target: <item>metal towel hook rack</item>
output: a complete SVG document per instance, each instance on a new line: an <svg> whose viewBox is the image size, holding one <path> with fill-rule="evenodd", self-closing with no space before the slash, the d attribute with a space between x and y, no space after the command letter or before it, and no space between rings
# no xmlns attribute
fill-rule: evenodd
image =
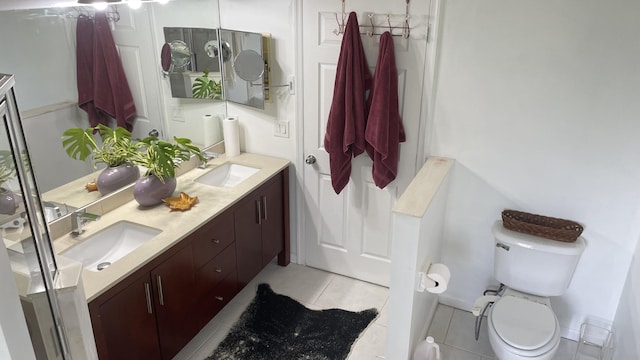
<svg viewBox="0 0 640 360"><path fill-rule="evenodd" d="M409 39L411 30L409 21L410 17L409 10L410 0L405 0L406 5L405 14L401 15L397 14L383 14L369 13L367 16L370 24L359 26L362 27L367 27L366 31L360 33L361 35L365 35L372 37L375 35L381 35L384 31L388 30L392 36L401 36L405 39ZM337 27L338 28L333 30L334 34L339 35L344 34L346 14L345 9L345 0L341 0L341 17L336 11L335 16ZM386 16L386 25L376 25L374 17L381 17ZM401 16L402 16L403 20L401 25L393 25L391 18ZM376 33L376 29L385 29L380 32ZM401 30L401 33L394 33L394 30Z"/></svg>
<svg viewBox="0 0 640 360"><path fill-rule="evenodd" d="M341 0L341 5L342 7L341 12L342 16L341 17L341 22L338 18L338 13L335 13L336 21L338 25L338 28L333 31L334 34L339 35L344 33L345 25L345 0Z"/></svg>

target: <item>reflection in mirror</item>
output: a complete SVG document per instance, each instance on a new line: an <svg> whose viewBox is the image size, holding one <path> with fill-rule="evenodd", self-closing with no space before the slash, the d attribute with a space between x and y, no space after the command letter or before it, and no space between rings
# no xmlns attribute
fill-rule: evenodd
<svg viewBox="0 0 640 360"><path fill-rule="evenodd" d="M262 109L264 109L264 104L265 98L263 76L266 64L262 55L263 48L262 35L258 33L255 33L221 29L220 34L221 43L228 44L230 51L229 57L223 60L223 69L222 73L223 81L223 91L225 95L225 100Z"/></svg>
<svg viewBox="0 0 640 360"><path fill-rule="evenodd" d="M69 158L62 147L61 136L65 130L76 127L85 128L89 126L86 114L77 107L76 46L76 24L78 13L74 8L50 8L42 9L0 11L0 72L15 74L17 81L16 96L38 186L52 216L64 215L68 209L83 207L101 198L98 192L89 193L84 188L85 184L96 179L98 173L89 162L76 161ZM163 79L158 55L164 42L163 27L219 28L218 5L216 0L180 0L166 4L144 3L140 9L132 10L126 5L109 6L110 11L117 10L121 18L118 22L110 22L112 31L138 112L132 138L142 138L155 128L163 138L175 136L191 138L197 144L204 143L204 115L224 118L226 110L224 102L208 102L190 99L172 99L168 79Z"/></svg>
<svg viewBox="0 0 640 360"><path fill-rule="evenodd" d="M193 28L164 27L164 39L169 46L170 62L169 76L172 96L176 98L193 98L222 100L222 94L218 42L217 29Z"/></svg>

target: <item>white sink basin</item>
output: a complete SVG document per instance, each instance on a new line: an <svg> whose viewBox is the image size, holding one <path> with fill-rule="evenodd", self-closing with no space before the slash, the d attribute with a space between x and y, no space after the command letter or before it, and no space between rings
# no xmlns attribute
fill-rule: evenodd
<svg viewBox="0 0 640 360"><path fill-rule="evenodd" d="M201 183L206 185L229 188L234 187L259 171L260 169L248 166L232 163L225 163L225 164L218 166L205 174L195 179L195 182Z"/></svg>
<svg viewBox="0 0 640 360"><path fill-rule="evenodd" d="M85 269L96 272L102 270L137 248L147 241L159 234L161 230L126 221L120 221L89 237L81 243L62 253L62 256L81 262Z"/></svg>

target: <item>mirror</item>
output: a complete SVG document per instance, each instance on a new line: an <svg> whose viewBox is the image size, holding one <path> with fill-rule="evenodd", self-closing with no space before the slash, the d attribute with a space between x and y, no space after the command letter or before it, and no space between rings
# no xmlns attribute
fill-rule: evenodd
<svg viewBox="0 0 640 360"><path fill-rule="evenodd" d="M262 78L264 71L264 60L260 54L253 50L243 50L237 55L233 65L235 73L242 79L251 83Z"/></svg>
<svg viewBox="0 0 640 360"><path fill-rule="evenodd" d="M263 39L261 34L255 33L221 29L220 34L221 43L226 45L229 49L229 56L223 59L222 63L223 91L225 100L262 109L264 109L265 98L264 81L264 75L267 65L262 55L263 51Z"/></svg>
<svg viewBox="0 0 640 360"><path fill-rule="evenodd" d="M69 158L62 147L61 138L63 130L74 127L89 127L85 112L77 108L76 47L76 20L79 14L77 8L52 8L41 9L0 11L0 72L14 74L16 81L15 90L38 187L44 200L55 204L53 215L87 205L101 198L97 192L87 192L83 185L95 179L97 170L87 163ZM110 23L136 105L137 116L133 134L137 138L146 137L150 130L157 129L164 138L175 136L191 138L196 144L204 144L204 114L224 118L227 109L223 101L203 101L195 99L172 99L169 80L163 78L159 55L164 41L164 27L187 27L213 29L219 28L218 4L216 0L179 0L165 4L144 3L140 9L132 10L126 5L109 6L108 11L118 13L119 21Z"/></svg>
<svg viewBox="0 0 640 360"><path fill-rule="evenodd" d="M164 27L164 34L165 43L161 56L164 73L169 77L172 97L177 98L194 98L216 100L223 100L221 81L219 49L218 48L218 33L216 29L192 28ZM170 63L169 69L165 69L164 63ZM169 60L164 59L168 54ZM169 50L165 50L168 46Z"/></svg>

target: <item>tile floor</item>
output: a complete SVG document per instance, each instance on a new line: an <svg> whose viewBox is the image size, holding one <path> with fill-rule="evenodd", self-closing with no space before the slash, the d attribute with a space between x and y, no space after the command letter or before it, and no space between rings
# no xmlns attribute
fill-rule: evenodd
<svg viewBox="0 0 640 360"><path fill-rule="evenodd" d="M275 292L292 297L311 309L340 308L357 311L374 307L380 311L380 315L366 330L354 346L348 360L368 360L385 359L387 324L388 289L383 287L300 265L292 264L284 268L271 263L249 284L176 356L173 360L203 360L212 353L253 298L258 284L267 282ZM479 341L474 341L475 318L471 313L439 304L428 332L440 346L443 360L489 360L495 358L488 341L486 323L482 324ZM560 348L553 360L571 360L577 345L575 341L562 339Z"/></svg>
<svg viewBox="0 0 640 360"><path fill-rule="evenodd" d="M257 285L261 283L268 283L276 293L287 295L312 309L336 308L357 311L374 307L381 311L379 315L361 336L353 348L348 360L369 360L384 359L387 323L387 315L388 289L383 287L345 277L331 273L295 264L284 267L271 263L250 283L212 320L199 333L173 360L202 360L209 356L226 335L245 309L254 298Z"/></svg>
<svg viewBox="0 0 640 360"><path fill-rule="evenodd" d="M493 360L495 357L488 340L487 329L487 323L483 320L478 342L475 339L475 317L472 313L444 305L439 304L427 334L434 338L435 342L439 344L443 360ZM553 360L572 360L577 346L577 342L561 338L560 347Z"/></svg>

